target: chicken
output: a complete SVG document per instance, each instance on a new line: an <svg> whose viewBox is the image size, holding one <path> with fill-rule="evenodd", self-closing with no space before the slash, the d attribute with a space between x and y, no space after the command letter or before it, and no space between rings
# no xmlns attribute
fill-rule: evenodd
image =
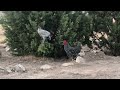
<svg viewBox="0 0 120 90"><path fill-rule="evenodd" d="M39 27L37 31L40 36L40 38L41 36L43 40L42 41L43 44L44 42L47 38L50 40L51 40L51 33L49 31L41 29L41 27Z"/></svg>
<svg viewBox="0 0 120 90"><path fill-rule="evenodd" d="M81 48L80 44L75 47L71 47L66 40L63 41L64 49L69 59L70 58L75 59L78 54L79 52L80 54Z"/></svg>

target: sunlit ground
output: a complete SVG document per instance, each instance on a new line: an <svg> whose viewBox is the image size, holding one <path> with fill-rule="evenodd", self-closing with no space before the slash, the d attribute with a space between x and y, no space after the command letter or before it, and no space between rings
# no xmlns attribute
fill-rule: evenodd
<svg viewBox="0 0 120 90"><path fill-rule="evenodd" d="M4 30L5 31L1 25L0 26L0 43L4 43L5 42L5 38L6 38L4 34Z"/></svg>

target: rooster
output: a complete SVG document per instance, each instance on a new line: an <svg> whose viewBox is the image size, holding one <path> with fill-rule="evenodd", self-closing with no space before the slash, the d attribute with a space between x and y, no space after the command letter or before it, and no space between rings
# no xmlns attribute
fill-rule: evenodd
<svg viewBox="0 0 120 90"><path fill-rule="evenodd" d="M64 49L65 51L68 57L68 58L72 58L72 60L75 59L78 54L79 52L80 54L81 49L81 45L80 44L75 47L71 47L66 40L63 41Z"/></svg>

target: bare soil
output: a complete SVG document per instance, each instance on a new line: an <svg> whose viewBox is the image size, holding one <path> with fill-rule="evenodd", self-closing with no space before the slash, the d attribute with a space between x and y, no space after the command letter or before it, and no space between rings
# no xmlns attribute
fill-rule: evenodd
<svg viewBox="0 0 120 90"><path fill-rule="evenodd" d="M2 72L2 69L0 72L0 79L120 79L120 57L107 56L105 57L109 57L108 59L104 60L96 60L86 61L86 63L84 64L79 64L74 61L69 61L57 60L57 61L51 58L40 58L32 56L23 56L25 57L19 56L20 57L13 56L8 52L5 51L5 48L2 47L2 45L0 46L0 50L2 53L2 57L0 59L0 67L4 67L3 68L16 65L16 64L20 64L24 66L27 70L27 72L22 73L18 72L8 73L10 74ZM41 70L40 67L45 64L47 64L53 66L53 68L48 70ZM64 64L66 62L70 62L74 63L74 65L65 67L62 66L63 62Z"/></svg>

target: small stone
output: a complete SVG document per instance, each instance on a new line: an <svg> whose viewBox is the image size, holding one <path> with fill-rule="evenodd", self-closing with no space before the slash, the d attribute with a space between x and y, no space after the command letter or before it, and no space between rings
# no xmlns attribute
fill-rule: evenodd
<svg viewBox="0 0 120 90"><path fill-rule="evenodd" d="M75 65L72 63L64 63L61 65L66 67L67 66Z"/></svg>
<svg viewBox="0 0 120 90"><path fill-rule="evenodd" d="M6 67L5 71L8 73L11 73L12 71L13 70L9 67Z"/></svg>
<svg viewBox="0 0 120 90"><path fill-rule="evenodd" d="M34 63L36 63L36 60L33 60Z"/></svg>
<svg viewBox="0 0 120 90"><path fill-rule="evenodd" d="M90 51L90 49L86 44L84 47L83 45L81 51L85 51L86 52Z"/></svg>
<svg viewBox="0 0 120 90"><path fill-rule="evenodd" d="M78 54L82 57L85 56L85 52L83 51L82 51Z"/></svg>
<svg viewBox="0 0 120 90"><path fill-rule="evenodd" d="M25 67L24 67L20 64L19 64L15 65L16 66L12 69L16 72L25 72L26 71Z"/></svg>
<svg viewBox="0 0 120 90"><path fill-rule="evenodd" d="M0 70L4 70L4 68L0 66Z"/></svg>
<svg viewBox="0 0 120 90"><path fill-rule="evenodd" d="M7 45L5 49L6 51L7 53L10 49L9 45L8 47Z"/></svg>
<svg viewBox="0 0 120 90"><path fill-rule="evenodd" d="M85 59L79 56L76 58L76 63L85 63Z"/></svg>
<svg viewBox="0 0 120 90"><path fill-rule="evenodd" d="M92 53L96 54L98 52L95 50L91 50Z"/></svg>
<svg viewBox="0 0 120 90"><path fill-rule="evenodd" d="M4 43L0 45L1 47L6 48L7 44L8 43Z"/></svg>
<svg viewBox="0 0 120 90"><path fill-rule="evenodd" d="M100 49L96 50L91 50L92 53L99 53L100 51Z"/></svg>
<svg viewBox="0 0 120 90"><path fill-rule="evenodd" d="M43 64L40 68L41 70L45 70L50 69L53 67L47 64L44 65Z"/></svg>

